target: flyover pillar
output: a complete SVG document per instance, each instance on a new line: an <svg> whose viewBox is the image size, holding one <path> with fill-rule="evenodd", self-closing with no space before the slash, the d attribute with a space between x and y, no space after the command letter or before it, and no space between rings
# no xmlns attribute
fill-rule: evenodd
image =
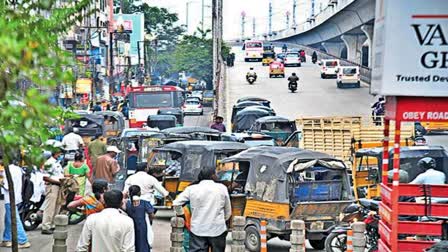
<svg viewBox="0 0 448 252"><path fill-rule="evenodd" d="M359 28L364 32L367 37L367 41L369 46L369 55L368 66L371 67L372 67L373 57L373 49L372 51L373 45L372 47L373 39L373 32L374 30L373 25L364 25Z"/></svg>
<svg viewBox="0 0 448 252"><path fill-rule="evenodd" d="M361 64L362 51L362 47L364 43L366 40L366 36L364 35L342 35L341 38L344 42L347 48L347 59L358 64Z"/></svg>
<svg viewBox="0 0 448 252"><path fill-rule="evenodd" d="M342 49L344 48L344 43L338 42L322 42L321 44L325 49L327 53L332 55L338 58L342 57L341 56Z"/></svg>

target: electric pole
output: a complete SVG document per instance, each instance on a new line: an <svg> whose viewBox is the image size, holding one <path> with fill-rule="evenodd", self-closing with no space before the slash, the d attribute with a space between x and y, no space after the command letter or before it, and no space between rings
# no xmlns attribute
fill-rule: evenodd
<svg viewBox="0 0 448 252"><path fill-rule="evenodd" d="M293 27L296 27L297 24L296 19L296 14L297 4L297 0L293 0L293 11L292 15L293 21Z"/></svg>
<svg viewBox="0 0 448 252"><path fill-rule="evenodd" d="M311 0L311 18L314 18L315 14L315 0Z"/></svg>
<svg viewBox="0 0 448 252"><path fill-rule="evenodd" d="M241 13L241 39L244 40L245 36L245 20L246 14L243 10Z"/></svg>
<svg viewBox="0 0 448 252"><path fill-rule="evenodd" d="M204 0L202 0L201 5L201 12L202 16L201 21L201 28L203 32L204 30Z"/></svg>
<svg viewBox="0 0 448 252"><path fill-rule="evenodd" d="M253 17L252 22L252 28L253 38L255 38L256 34L256 22L255 17Z"/></svg>
<svg viewBox="0 0 448 252"><path fill-rule="evenodd" d="M269 3L269 14L268 33L270 36L272 33L272 14L273 16L272 9L272 0L270 0Z"/></svg>
<svg viewBox="0 0 448 252"><path fill-rule="evenodd" d="M214 115L217 116L220 111L218 109L222 102L220 99L222 95L220 93L223 89L222 67L221 47L222 45L222 9L223 7L222 0L212 0L212 23L213 45L213 86L216 93L215 97L214 108Z"/></svg>
<svg viewBox="0 0 448 252"><path fill-rule="evenodd" d="M189 3L187 0L186 5L186 24L185 22L186 26L186 30L188 34L189 19Z"/></svg>
<svg viewBox="0 0 448 252"><path fill-rule="evenodd" d="M288 29L290 25L290 13L288 10L285 15L286 15L286 29Z"/></svg>

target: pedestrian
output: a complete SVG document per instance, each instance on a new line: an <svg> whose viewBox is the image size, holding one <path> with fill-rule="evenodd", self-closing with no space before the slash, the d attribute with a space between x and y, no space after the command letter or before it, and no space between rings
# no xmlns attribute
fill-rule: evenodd
<svg viewBox="0 0 448 252"><path fill-rule="evenodd" d="M128 177L125 182L123 194L128 195L129 193L129 188L134 185L140 186L141 192L141 198L149 202L154 205L156 204L154 195L156 191L164 197L168 197L169 193L156 178L152 176L147 173L147 164L148 163L144 162L137 165L136 173Z"/></svg>
<svg viewBox="0 0 448 252"><path fill-rule="evenodd" d="M88 146L88 155L89 155L92 166L92 170L95 170L96 168L96 162L99 156L106 154L107 150L107 147L103 140L102 136L98 137L96 137L94 141L90 142Z"/></svg>
<svg viewBox="0 0 448 252"><path fill-rule="evenodd" d="M114 183L114 177L118 172L120 170L120 166L118 164L117 160L115 159L117 155L121 152L116 146L108 146L106 149L106 154L103 155L99 157L98 158L96 162L96 167L93 172L93 179L101 178L106 180L110 184Z"/></svg>
<svg viewBox="0 0 448 252"><path fill-rule="evenodd" d="M215 129L221 132L226 132L226 128L224 124L223 123L223 117L219 116L216 116L214 120L214 122L210 127L213 129Z"/></svg>
<svg viewBox="0 0 448 252"><path fill-rule="evenodd" d="M80 148L84 146L84 142L81 136L78 134L79 130L78 128L71 128L68 134L65 135L62 140L62 144L64 147L65 151L76 151L80 150Z"/></svg>
<svg viewBox="0 0 448 252"><path fill-rule="evenodd" d="M90 172L90 170L84 159L84 155L80 152L76 152L75 154L74 161L69 162L65 168L64 171L64 175L67 177L73 177L77 181L79 188L78 194L81 196L85 196L86 181L89 176Z"/></svg>
<svg viewBox="0 0 448 252"><path fill-rule="evenodd" d="M141 191L140 187L136 185L129 186L129 198L126 204L126 212L128 216L132 218L134 223L135 241L135 252L150 252L150 250L153 238L153 234L150 222L154 216L154 209L150 202L142 199L140 196L141 195Z"/></svg>
<svg viewBox="0 0 448 252"><path fill-rule="evenodd" d="M22 182L23 172L22 168L14 164L8 165L14 188L16 220L18 245L19 248L29 248L31 245L29 241L26 233L24 229L23 224L19 215L17 205L22 204ZM3 247L12 247L11 214L11 207L9 193L9 187L8 182L5 178L2 187L2 193L4 196L4 203L5 210L4 225L3 240L0 246Z"/></svg>
<svg viewBox="0 0 448 252"><path fill-rule="evenodd" d="M77 252L86 252L91 245L91 251L97 252L101 252L105 251L110 252L135 252L135 236L133 219L123 214L121 214L119 210L122 205L123 195L121 191L117 190L112 190L104 193L105 209L100 212L88 216L81 233L77 246Z"/></svg>
<svg viewBox="0 0 448 252"><path fill-rule="evenodd" d="M103 197L104 193L108 191L108 182L103 179L97 179L93 181L92 188L92 193L83 197L84 198L74 201L70 202L67 207L70 209L75 209L79 207L84 207L84 213L88 216L92 214L100 212L104 209L104 199Z"/></svg>
<svg viewBox="0 0 448 252"><path fill-rule="evenodd" d="M177 214L183 214L182 210L179 211L180 207L189 202L191 210L191 215L190 252L208 252L210 247L214 252L224 252L226 245L227 228L226 223L231 216L231 204L229 195L227 189L224 185L214 182L216 178L216 173L214 169L205 168L200 171L198 178L198 183L187 187L173 202Z"/></svg>
<svg viewBox="0 0 448 252"><path fill-rule="evenodd" d="M101 102L99 101L98 100L93 108L93 112L95 112L102 111Z"/></svg>
<svg viewBox="0 0 448 252"><path fill-rule="evenodd" d="M58 205L60 188L61 184L64 179L64 170L58 160L62 153L62 144L61 146L54 144L52 152L52 156L45 162L44 167L44 180L46 185L45 190L45 200L42 207L43 209L42 230L42 234L53 234L54 226L54 219L55 215L59 213L61 206L59 203Z"/></svg>

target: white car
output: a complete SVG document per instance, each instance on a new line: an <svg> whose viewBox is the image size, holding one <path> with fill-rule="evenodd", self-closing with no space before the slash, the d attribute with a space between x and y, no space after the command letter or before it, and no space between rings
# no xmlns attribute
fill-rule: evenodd
<svg viewBox="0 0 448 252"><path fill-rule="evenodd" d="M300 67L301 65L301 60L299 54L300 53L287 53L283 60L284 66L296 66Z"/></svg>
<svg viewBox="0 0 448 252"><path fill-rule="evenodd" d="M203 91L192 91L191 95L189 96L192 97L196 97L200 99L202 102L203 96Z"/></svg>
<svg viewBox="0 0 448 252"><path fill-rule="evenodd" d="M340 88L347 84L355 84L356 88L360 88L360 74L359 67L355 66L342 66L344 67L339 67L337 71L337 87Z"/></svg>
<svg viewBox="0 0 448 252"><path fill-rule="evenodd" d="M337 59L323 59L319 64L321 67L321 78L324 79L328 77L337 77L337 70L340 66L340 61Z"/></svg>
<svg viewBox="0 0 448 252"><path fill-rule="evenodd" d="M198 101L193 99L187 99L183 105L182 109L185 115L186 114L196 114L203 115L203 107L201 103L201 102Z"/></svg>

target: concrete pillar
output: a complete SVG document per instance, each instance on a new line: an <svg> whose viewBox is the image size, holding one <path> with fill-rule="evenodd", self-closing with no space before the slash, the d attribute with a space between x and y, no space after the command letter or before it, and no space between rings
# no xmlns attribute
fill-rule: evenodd
<svg viewBox="0 0 448 252"><path fill-rule="evenodd" d="M325 49L327 53L332 55L338 58L342 57L341 56L341 52L345 45L343 44L345 43L335 42L322 42L321 44Z"/></svg>
<svg viewBox="0 0 448 252"><path fill-rule="evenodd" d="M305 234L305 225L304 221L300 220L292 220L290 226L291 224L291 234L290 239L291 245L290 252L304 252L305 250L305 245L306 241Z"/></svg>
<svg viewBox="0 0 448 252"><path fill-rule="evenodd" d="M56 215L54 220L55 226L55 230L53 234L54 244L53 242L52 252L67 252L67 246L66 242L68 235L67 227L68 223L68 216L66 215Z"/></svg>
<svg viewBox="0 0 448 252"><path fill-rule="evenodd" d="M246 218L242 216L235 216L234 215L233 220L232 235L231 233L232 239L231 252L245 252L245 247L244 242L246 237L245 228L244 230L246 223Z"/></svg>
<svg viewBox="0 0 448 252"><path fill-rule="evenodd" d="M364 25L359 28L366 34L364 35L366 35L369 48L369 55L368 66L371 67L372 67L373 57L373 37L374 29L373 25Z"/></svg>
<svg viewBox="0 0 448 252"><path fill-rule="evenodd" d="M366 39L366 35L342 35L341 38L344 42L346 46L347 50L347 60L351 61L358 64L361 64L362 49L362 45L363 45Z"/></svg>
<svg viewBox="0 0 448 252"><path fill-rule="evenodd" d="M351 224L351 227L353 231L352 243L353 245L353 252L363 252L365 251L366 241L365 230L366 232L366 224L363 222L355 222Z"/></svg>
<svg viewBox="0 0 448 252"><path fill-rule="evenodd" d="M184 227L185 223L183 218L178 217L174 217L172 218L171 219L171 224L172 230L170 238L171 242L170 252L182 252L184 251L183 247L184 233Z"/></svg>

